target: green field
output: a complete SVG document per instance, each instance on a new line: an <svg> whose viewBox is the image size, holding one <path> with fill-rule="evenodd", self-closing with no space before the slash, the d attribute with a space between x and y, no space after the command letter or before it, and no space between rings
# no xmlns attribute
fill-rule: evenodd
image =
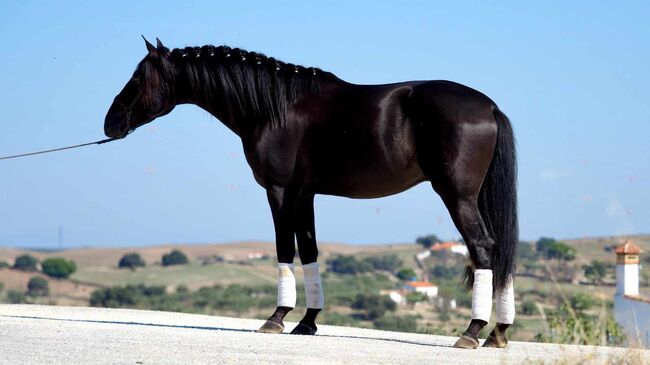
<svg viewBox="0 0 650 365"><path fill-rule="evenodd" d="M277 280L274 266L269 262L262 262L249 265L241 265L225 263L206 265L202 265L196 262L192 262L187 265L183 265L164 267L156 265L133 270L101 267L82 267L73 275L72 279L103 286L128 285L142 284L153 286L175 287L179 285L185 285L192 288L217 284L225 285L234 284L251 285L274 284Z"/></svg>

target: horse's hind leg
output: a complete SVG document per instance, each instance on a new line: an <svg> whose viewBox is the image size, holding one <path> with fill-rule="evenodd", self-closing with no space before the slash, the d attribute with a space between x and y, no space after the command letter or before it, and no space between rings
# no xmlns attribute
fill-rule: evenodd
<svg viewBox="0 0 650 365"><path fill-rule="evenodd" d="M492 308L492 276L491 253L495 243L490 237L478 209L476 196L458 196L454 193L444 192L441 195L454 221L466 243L470 254L474 279L472 286L472 319L467 329L456 342L455 347L464 348L478 348L478 333L489 321Z"/></svg>
<svg viewBox="0 0 650 365"><path fill-rule="evenodd" d="M308 335L316 334L317 328L315 321L316 317L322 309L324 304L324 300L318 264L317 260L318 254L317 244L315 234L314 211L313 206L314 198L313 194L304 193L300 198L297 207L295 222L295 231L298 244L298 249L303 270L307 310L305 315L298 325L292 330L291 334Z"/></svg>
<svg viewBox="0 0 650 365"><path fill-rule="evenodd" d="M496 140L496 125L491 126L488 121L474 124L455 122L447 120L436 124L428 124L432 130L427 130L426 123L422 130L417 145L419 163L434 188L443 200L457 228L465 241L469 251L472 268L472 320L466 331L461 336L454 346L462 348L478 348L478 333L488 322L491 314L493 285L491 257L495 244L487 229L478 207L478 202L481 186L490 166Z"/></svg>
<svg viewBox="0 0 650 365"><path fill-rule="evenodd" d="M505 287L495 292L496 300L496 311L497 323L495 327L491 332L482 347L490 347L503 348L507 346L506 331L514 321L515 309L514 289L512 277L510 276Z"/></svg>

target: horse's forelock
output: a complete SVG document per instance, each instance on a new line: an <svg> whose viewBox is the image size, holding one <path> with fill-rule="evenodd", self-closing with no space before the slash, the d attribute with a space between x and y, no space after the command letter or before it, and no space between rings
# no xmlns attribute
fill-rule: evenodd
<svg viewBox="0 0 650 365"><path fill-rule="evenodd" d="M145 105L150 105L153 101L156 91L161 91L168 92L172 85L175 75L173 64L165 57L157 57L147 56L138 66L138 71L141 76L141 82L145 82L142 89L142 100Z"/></svg>

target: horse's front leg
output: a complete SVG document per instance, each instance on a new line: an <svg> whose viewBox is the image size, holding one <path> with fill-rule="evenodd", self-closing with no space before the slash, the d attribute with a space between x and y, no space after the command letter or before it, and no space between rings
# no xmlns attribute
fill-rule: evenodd
<svg viewBox="0 0 650 365"><path fill-rule="evenodd" d="M296 282L294 274L295 241L294 222L296 203L296 196L288 189L280 187L272 187L267 189L267 196L273 217L276 236L276 248L278 264L278 284L277 307L275 311L257 331L261 333L282 333L284 329L283 319L289 312L295 308L296 302Z"/></svg>
<svg viewBox="0 0 650 365"><path fill-rule="evenodd" d="M295 225L295 230L298 243L298 249L303 271L307 310L305 315L291 333L302 335L314 335L317 330L315 319L324 306L324 298L317 259L318 253L315 231L313 201L314 203L314 194L303 193L299 199L296 212Z"/></svg>

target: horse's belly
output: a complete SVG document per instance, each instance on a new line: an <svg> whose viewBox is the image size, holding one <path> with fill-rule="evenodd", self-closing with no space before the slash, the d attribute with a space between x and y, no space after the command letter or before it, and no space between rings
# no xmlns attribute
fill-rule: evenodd
<svg viewBox="0 0 650 365"><path fill-rule="evenodd" d="M363 199L384 197L402 192L426 180L426 178L418 165L414 164L400 170L376 169L359 169L349 170L344 173L336 173L331 176L320 179L320 183L317 192L321 194L341 196L352 198L363 198Z"/></svg>

